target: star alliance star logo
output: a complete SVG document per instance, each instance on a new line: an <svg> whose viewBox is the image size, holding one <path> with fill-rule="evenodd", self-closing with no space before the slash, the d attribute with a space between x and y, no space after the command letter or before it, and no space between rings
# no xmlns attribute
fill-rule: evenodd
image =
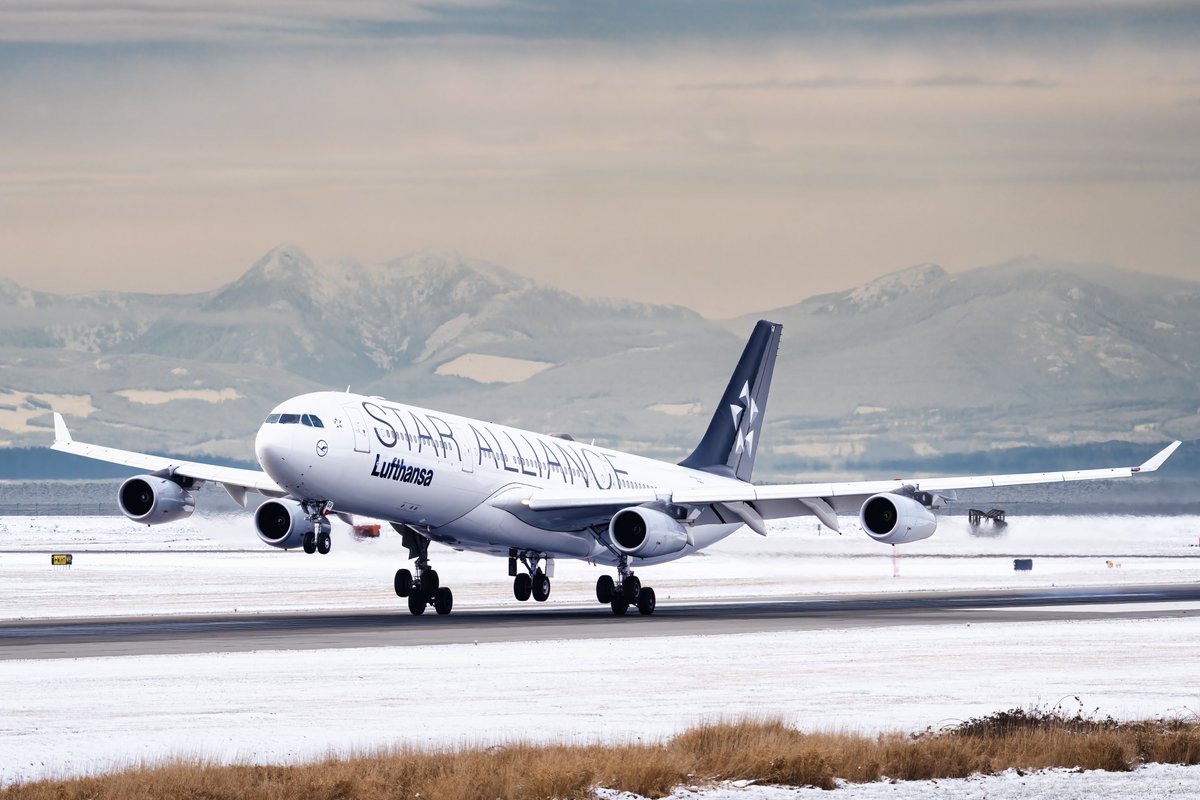
<svg viewBox="0 0 1200 800"><path fill-rule="evenodd" d="M754 436L753 426L759 411L756 403L750 394L749 386L747 380L739 396L740 404L733 404L729 406L737 434L734 452L738 454L745 452L753 456ZM744 414L746 423L744 428L739 426Z"/></svg>

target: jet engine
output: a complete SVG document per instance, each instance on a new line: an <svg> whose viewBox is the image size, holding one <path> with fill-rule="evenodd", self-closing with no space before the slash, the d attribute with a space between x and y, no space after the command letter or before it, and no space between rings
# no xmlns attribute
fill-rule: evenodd
<svg viewBox="0 0 1200 800"><path fill-rule="evenodd" d="M610 519L608 539L618 551L628 555L644 558L673 554L682 550L687 546L689 539L687 531L677 520L662 511L642 506L623 509Z"/></svg>
<svg viewBox="0 0 1200 800"><path fill-rule="evenodd" d="M864 503L860 512L860 523L863 530L874 540L886 544L902 544L922 540L931 537L936 529L937 522L932 512L916 500L899 494L884 493L872 496Z"/></svg>
<svg viewBox="0 0 1200 800"><path fill-rule="evenodd" d="M328 520L321 518L317 524L310 518L298 502L286 499L272 499L261 504L255 514L255 527L260 540L269 545L286 550L302 546L307 534L329 533L331 528Z"/></svg>
<svg viewBox="0 0 1200 800"><path fill-rule="evenodd" d="M195 505L192 494L175 481L152 475L130 477L122 483L118 491L118 504L122 513L133 521L149 525L166 523L189 517L193 513Z"/></svg>

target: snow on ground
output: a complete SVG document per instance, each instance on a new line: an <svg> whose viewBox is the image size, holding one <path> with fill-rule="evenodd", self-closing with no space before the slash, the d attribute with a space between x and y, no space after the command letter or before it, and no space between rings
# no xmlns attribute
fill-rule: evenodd
<svg viewBox="0 0 1200 800"><path fill-rule="evenodd" d="M404 609L391 587L395 569L409 564L399 536L386 527L378 540L355 540L346 525L335 523L333 553L323 556L274 550L258 542L248 515L201 517L153 528L136 525L120 517L0 517L0 581L22 589L0 606L0 619L104 615L354 609ZM973 535L965 517L944 518L933 538L898 548L899 558L855 528L838 535L811 522L773 523L767 538L744 530L696 556L638 571L644 584L654 586L660 602L837 593L1186 582L1200 580L1200 519L1193 517L1041 517L1020 519L998 536ZM505 560L433 546L430 555L443 583L454 590L456 608L514 603ZM594 580L609 569L574 561L557 562L550 604L594 604ZM76 564L68 570L51 568L49 554L54 552L73 552ZM1033 572L1014 572L1013 558L1034 557Z"/></svg>
<svg viewBox="0 0 1200 800"><path fill-rule="evenodd" d="M1188 619L934 625L708 636L492 643L429 646L13 661L0 661L0 782L108 769L124 763L178 756L203 756L220 761L294 761L406 743L431 746L512 741L657 740L702 721L749 715L775 716L803 729L920 730L1011 707L1082 700L1084 710L1126 718L1195 713L1200 707L1194 672L1200 657L1200 618Z"/></svg>
<svg viewBox="0 0 1200 800"><path fill-rule="evenodd" d="M826 791L809 787L760 787L740 781L696 792L696 787L679 788L670 796L670 800L812 800L818 798L844 800L922 800L944 798L959 800L1029 800L1033 798L1050 798L1054 800L1123 800L1136 796L1155 798L1200 798L1200 768L1171 765L1150 764L1128 773L1089 771L1051 770L1021 774L1012 770L993 776L974 776L965 780L939 780L845 785L833 795ZM597 794L603 800L639 800L639 796L620 792L602 791Z"/></svg>
<svg viewBox="0 0 1200 800"><path fill-rule="evenodd" d="M406 743L436 746L521 739L567 741L659 739L702 721L747 715L775 715L803 729L920 730L1007 708L1081 699L1084 711L1129 718L1200 712L1194 665L1200 662L1200 618L991 623L984 614L970 624L869 627L728 635L553 641L0 662L0 784L43 776L105 771L123 764L180 756L202 756L219 761L297 761ZM334 553L323 557L261 549L246 519L195 518L182 525L140 529L119 518L9 518L0 518L0 574L6 619L92 615L356 608L402 608L390 590L392 571L406 560L397 535L386 533L379 541L355 541L339 526ZM1000 537L971 537L964 519L946 519L934 539L904 548L899 560L855 530L838 537L811 524L774 526L766 539L744 532L698 557L641 571L664 604L674 599L844 592L1196 581L1200 576L1196 518L1022 519ZM847 788L852 797L1196 796L1200 771L1150 767L1128 776L1059 773ZM462 606L512 603L504 561L438 548L434 563ZM559 563L550 603L590 604L597 567ZM760 799L793 796L762 788L725 786L703 797ZM74 568L51 568L48 553L75 552ZM1012 558L1034 557L1033 573L1014 573Z"/></svg>

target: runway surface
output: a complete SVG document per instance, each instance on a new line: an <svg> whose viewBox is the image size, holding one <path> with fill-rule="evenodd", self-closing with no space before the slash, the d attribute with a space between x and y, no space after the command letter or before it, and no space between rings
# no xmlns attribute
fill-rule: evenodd
<svg viewBox="0 0 1200 800"><path fill-rule="evenodd" d="M618 619L604 606L572 607L513 603L512 608L457 611L448 616L413 616L399 603L395 612L180 616L0 622L0 660L271 650L318 649L580 639L653 637L915 625L957 625L973 623L1082 619L1200 617L1200 584L1138 586L1047 588L1025 590L848 595L709 603L661 603L653 616L643 617L634 611Z"/></svg>

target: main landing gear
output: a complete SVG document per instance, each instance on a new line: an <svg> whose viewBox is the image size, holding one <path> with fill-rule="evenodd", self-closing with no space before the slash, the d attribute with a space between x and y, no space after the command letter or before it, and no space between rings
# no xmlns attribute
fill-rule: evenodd
<svg viewBox="0 0 1200 800"><path fill-rule="evenodd" d="M596 597L598 602L610 606L614 615L621 616L625 615L631 606L635 606L641 615L653 615L656 605L656 597L653 588L642 586L640 581L628 566L628 556L621 555L618 567L618 581L609 575L602 575L596 582Z"/></svg>
<svg viewBox="0 0 1200 800"><path fill-rule="evenodd" d="M447 615L451 612L453 604L453 594L449 587L441 586L438 574L429 564L428 555L429 539L407 528L401 531L404 545L409 548L410 556L415 558L416 576L407 569L401 569L396 572L394 579L394 589L398 596L407 598L410 612L414 615L422 615L431 604L438 615Z"/></svg>
<svg viewBox="0 0 1200 800"><path fill-rule="evenodd" d="M535 601L544 602L548 599L551 589L550 577L553 573L553 559L543 558L540 554L526 551L518 551L514 548L509 551L509 575L514 577L513 589L514 597L519 601L525 602L532 596ZM526 566L527 572L521 574L518 570L518 562ZM544 571L539 563L544 560L547 565Z"/></svg>

